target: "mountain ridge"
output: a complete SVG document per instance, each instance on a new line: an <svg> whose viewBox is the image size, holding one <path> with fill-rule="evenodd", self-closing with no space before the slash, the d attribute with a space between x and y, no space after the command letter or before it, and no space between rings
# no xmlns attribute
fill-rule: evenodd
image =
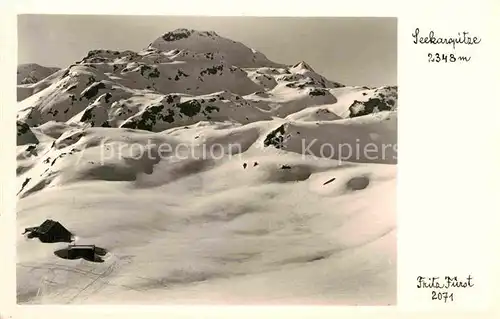
<svg viewBox="0 0 500 319"><path fill-rule="evenodd" d="M23 93L23 98L19 104L23 115L17 118L34 127L51 120L60 121L68 121L98 100L104 99L110 106L115 105L124 99L128 100L147 95L153 98L165 98L170 94L180 94L194 101L196 96L210 94L222 88L237 95L236 99L246 105L255 104L255 112L267 113L264 109L270 109L268 100L280 101L283 110L287 108L287 103L285 96L296 93L305 108L309 105L331 103L335 101L334 89L344 87L342 84L330 81L314 71L306 62L301 61L289 67L270 61L261 53L249 48L238 42L221 37L212 31L198 31L190 29L177 29L163 35L151 43L146 49L136 52L128 50L121 51L98 49L89 51L87 55L77 63L56 72L36 83L18 88L18 93ZM135 115L145 111L145 107L132 107L125 110L126 114ZM113 122L122 125L113 119L113 114L101 114L108 118L96 121L102 124ZM280 116L278 111L270 114L263 114L261 119L267 119L271 116ZM385 110L395 109L395 105L381 108ZM227 115L226 120L234 120L233 115ZM253 67L240 67L241 63L246 66L251 63ZM204 120L210 120L211 116L205 114ZM29 108L31 112L24 112Z"/></svg>

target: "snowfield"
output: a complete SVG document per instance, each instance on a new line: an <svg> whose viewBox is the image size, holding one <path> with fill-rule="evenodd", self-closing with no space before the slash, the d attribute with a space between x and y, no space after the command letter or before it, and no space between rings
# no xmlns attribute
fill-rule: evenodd
<svg viewBox="0 0 500 319"><path fill-rule="evenodd" d="M77 64L53 72L31 84L18 84L17 153L18 198L17 219L17 299L22 304L265 304L384 305L396 303L396 225L397 87L348 87L323 77L302 60L293 66L272 62L259 52L212 32L178 29L161 36L140 52L103 50L93 50ZM61 258L59 252L69 245L64 242L45 243L22 234L25 228L39 225L49 218L58 221L74 235L75 243L96 245L99 255L95 260Z"/></svg>

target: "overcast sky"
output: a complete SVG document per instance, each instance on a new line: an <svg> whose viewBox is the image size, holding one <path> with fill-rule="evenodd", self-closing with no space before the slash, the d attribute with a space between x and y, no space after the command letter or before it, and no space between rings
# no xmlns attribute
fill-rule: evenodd
<svg viewBox="0 0 500 319"><path fill-rule="evenodd" d="M86 56L88 51L95 49L126 50L140 50L166 32L178 28L196 29L206 31L215 31L220 35L240 42L263 53L270 59L278 63L294 64L300 61L305 61L316 71L331 80L350 85L397 85L397 18L308 18L206 17L152 16L60 15L19 15L18 20L18 63L36 63L46 66L66 67Z"/></svg>

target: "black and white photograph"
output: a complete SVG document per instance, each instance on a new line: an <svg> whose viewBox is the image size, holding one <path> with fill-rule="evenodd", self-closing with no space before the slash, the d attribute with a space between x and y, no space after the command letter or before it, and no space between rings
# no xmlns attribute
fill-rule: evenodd
<svg viewBox="0 0 500 319"><path fill-rule="evenodd" d="M398 17L284 17L125 15L23 14L17 16L17 54L16 239L16 296L18 304L227 305L284 305L391 306L397 305L397 228L396 201L398 138Z"/></svg>

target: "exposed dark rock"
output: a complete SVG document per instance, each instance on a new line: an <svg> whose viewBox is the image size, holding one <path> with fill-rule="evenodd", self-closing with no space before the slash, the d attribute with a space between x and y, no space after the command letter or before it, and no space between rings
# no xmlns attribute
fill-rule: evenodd
<svg viewBox="0 0 500 319"><path fill-rule="evenodd" d="M189 37L192 33L190 30L178 30L180 31L172 32L168 32L166 33L162 36L163 40L167 41L168 42L184 39Z"/></svg>
<svg viewBox="0 0 500 319"><path fill-rule="evenodd" d="M96 81L94 77L92 76L90 76L86 85L87 86L95 82Z"/></svg>
<svg viewBox="0 0 500 319"><path fill-rule="evenodd" d="M203 76L207 74L214 75L215 75L219 72L221 72L221 75L224 67L223 65L222 65L218 65L216 66L202 70L200 73L201 76Z"/></svg>
<svg viewBox="0 0 500 319"><path fill-rule="evenodd" d="M211 106L209 105L205 107L205 111L209 113L213 113L211 112L215 111L219 112L220 110L220 108L216 106Z"/></svg>
<svg viewBox="0 0 500 319"><path fill-rule="evenodd" d="M81 97L85 97L88 100L92 99L94 97L98 94L99 90L99 89L103 89L106 87L104 83L102 82L97 82L93 83L83 91L82 90Z"/></svg>
<svg viewBox="0 0 500 319"><path fill-rule="evenodd" d="M272 145L276 148L281 149L284 147L283 142L284 144L285 124L284 124L279 127L267 135L264 141L264 146L267 147L271 145Z"/></svg>
<svg viewBox="0 0 500 319"><path fill-rule="evenodd" d="M106 93L104 97L105 101L105 103L109 103L109 99L113 96L109 93L110 92Z"/></svg>
<svg viewBox="0 0 500 319"><path fill-rule="evenodd" d="M394 101L388 101L377 98L372 98L364 102L359 101L355 100L349 108L350 112L349 116L354 117L366 115L376 112L375 108L379 111L389 111L393 109Z"/></svg>
<svg viewBox="0 0 500 319"><path fill-rule="evenodd" d="M139 70L142 76L143 75L144 77L144 72L147 71L151 70L152 68L150 66L146 65L141 65L139 68Z"/></svg>
<svg viewBox="0 0 500 319"><path fill-rule="evenodd" d="M17 124L17 136L20 136L30 131L30 129L29 125L25 123L18 120L16 124Z"/></svg>
<svg viewBox="0 0 500 319"><path fill-rule="evenodd" d="M150 72L148 76L151 78L158 78L160 75L160 73L157 68L154 68L152 72Z"/></svg>
<svg viewBox="0 0 500 319"><path fill-rule="evenodd" d="M38 154L36 150L36 145L30 145L26 148L25 152L28 153L28 156L38 156Z"/></svg>
<svg viewBox="0 0 500 319"><path fill-rule="evenodd" d="M65 70L65 71L61 76L60 78L62 79L68 76L70 72L70 70L73 65L69 67Z"/></svg>
<svg viewBox="0 0 500 319"><path fill-rule="evenodd" d="M26 178L21 187L21 188L17 194L18 195L22 192L31 179L32 178Z"/></svg>
<svg viewBox="0 0 500 319"><path fill-rule="evenodd" d="M396 110L397 92L397 86L385 86L377 88L374 92L374 95L366 101L359 101L355 100L349 107L350 114L349 115L350 117L354 117L366 115L382 111L392 111Z"/></svg>
<svg viewBox="0 0 500 319"><path fill-rule="evenodd" d="M198 101L194 100L190 100L183 103L178 104L177 107L180 108L180 112L185 115L191 117L192 117L200 113L201 109L201 105Z"/></svg>
<svg viewBox="0 0 500 319"><path fill-rule="evenodd" d="M170 123L174 123L174 118L175 112L171 109L165 109L164 105L161 104L152 106L143 111L140 117L127 121L120 126L123 128L139 129L143 130L152 131L155 125L158 120L164 121Z"/></svg>
<svg viewBox="0 0 500 319"><path fill-rule="evenodd" d="M56 109L50 109L47 114L49 114L55 117L60 112Z"/></svg>
<svg viewBox="0 0 500 319"><path fill-rule="evenodd" d="M82 122L86 122L92 119L93 117L93 112L94 107L90 107L92 108L87 109L83 114L80 120Z"/></svg>
<svg viewBox="0 0 500 319"><path fill-rule="evenodd" d="M326 94L325 90L315 89L314 89L309 92L310 97L311 96L325 96Z"/></svg>
<svg viewBox="0 0 500 319"><path fill-rule="evenodd" d="M172 95L168 95L167 98L167 103L172 104L174 101L174 96Z"/></svg>

